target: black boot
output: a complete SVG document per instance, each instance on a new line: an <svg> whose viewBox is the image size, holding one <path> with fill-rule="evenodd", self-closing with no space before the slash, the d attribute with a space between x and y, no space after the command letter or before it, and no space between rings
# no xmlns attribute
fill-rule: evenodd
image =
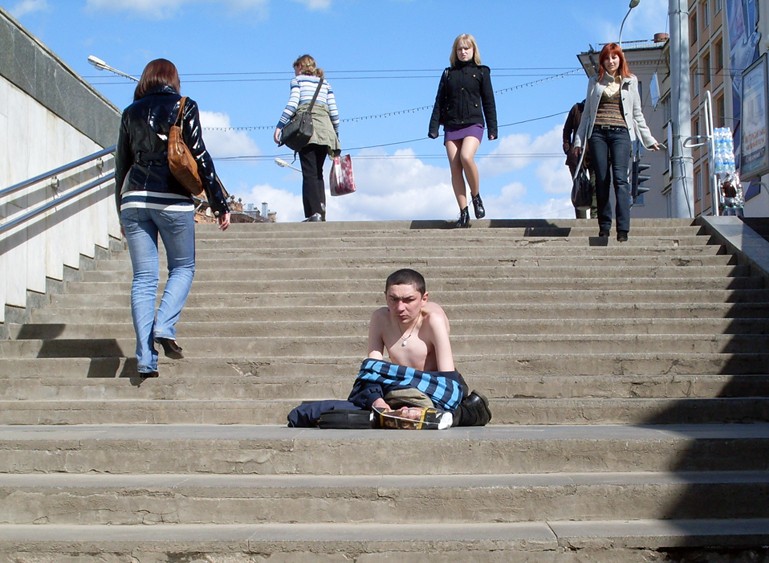
<svg viewBox="0 0 769 563"><path fill-rule="evenodd" d="M467 205L461 212L460 216L455 225L456 228L467 228L470 226L469 213Z"/></svg>
<svg viewBox="0 0 769 563"><path fill-rule="evenodd" d="M472 202L474 207L474 211L476 219L482 219L485 215L485 210L480 194L478 194L472 197Z"/></svg>
<svg viewBox="0 0 769 563"><path fill-rule="evenodd" d="M474 390L466 397L462 401L459 406L454 412L454 417L453 426L485 426L491 420L492 416L491 412L488 406L488 398Z"/></svg>

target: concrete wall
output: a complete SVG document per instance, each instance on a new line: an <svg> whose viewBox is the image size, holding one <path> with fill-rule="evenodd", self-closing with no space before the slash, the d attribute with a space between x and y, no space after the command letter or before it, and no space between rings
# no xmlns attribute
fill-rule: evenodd
<svg viewBox="0 0 769 563"><path fill-rule="evenodd" d="M120 111L84 81L34 37L25 30L5 11L0 8L0 124L0 189L9 186L116 143Z"/></svg>
<svg viewBox="0 0 769 563"><path fill-rule="evenodd" d="M116 143L120 111L86 83L42 44L0 8L0 159L0 191L6 188L88 156ZM84 259L93 258L100 249L108 249L112 241L120 239L120 230L113 197L115 187L111 181L102 186L66 202L20 225L0 234L0 335L8 313L17 321L27 320L30 302L49 291L53 282L64 280L68 270L79 270ZM55 201L68 191L112 172L113 160L110 156L58 176L55 181L47 180L0 198L0 224L46 202Z"/></svg>

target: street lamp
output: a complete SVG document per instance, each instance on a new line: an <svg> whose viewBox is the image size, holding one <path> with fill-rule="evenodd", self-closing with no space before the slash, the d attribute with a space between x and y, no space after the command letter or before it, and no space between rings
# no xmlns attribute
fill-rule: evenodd
<svg viewBox="0 0 769 563"><path fill-rule="evenodd" d="M622 21L620 28L618 40L618 44L621 46L622 31L626 20L632 10L640 4L640 0L630 0L629 7L628 11Z"/></svg>
<svg viewBox="0 0 769 563"><path fill-rule="evenodd" d="M110 66L106 62L95 56L89 55L87 61L98 69L108 71L136 82L140 81L139 79L131 75L125 73Z"/></svg>

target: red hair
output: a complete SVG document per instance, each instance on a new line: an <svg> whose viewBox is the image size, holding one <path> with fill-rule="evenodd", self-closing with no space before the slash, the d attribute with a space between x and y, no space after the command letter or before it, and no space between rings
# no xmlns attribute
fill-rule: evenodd
<svg viewBox="0 0 769 563"><path fill-rule="evenodd" d="M615 55L619 56L620 63L618 69L618 74L623 78L627 78L633 76L629 69L628 65L621 47L616 43L608 43L601 49L599 56L599 70L598 79L602 80L606 72L604 65L604 63L610 56Z"/></svg>

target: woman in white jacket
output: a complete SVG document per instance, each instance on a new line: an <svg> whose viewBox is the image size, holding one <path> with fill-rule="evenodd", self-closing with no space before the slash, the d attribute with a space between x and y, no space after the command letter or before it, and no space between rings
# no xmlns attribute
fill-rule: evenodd
<svg viewBox="0 0 769 563"><path fill-rule="evenodd" d="M596 194L600 237L608 237L611 229L612 215L609 190L613 179L616 201L616 219L617 241L627 242L630 228L630 189L628 174L632 143L638 138L647 149L658 150L660 146L650 132L642 112L637 79L630 71L621 48L617 43L609 43L604 46L599 55L599 74L590 79L583 114L574 144L575 149L580 155L580 169L584 143L587 139L590 152L590 160L596 179Z"/></svg>

